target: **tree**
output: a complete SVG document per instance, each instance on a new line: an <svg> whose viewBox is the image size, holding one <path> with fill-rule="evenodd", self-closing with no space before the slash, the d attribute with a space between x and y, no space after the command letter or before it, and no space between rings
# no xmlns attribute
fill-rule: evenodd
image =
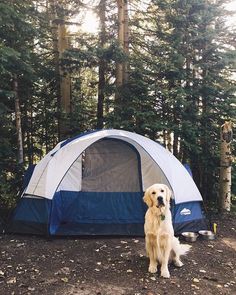
<svg viewBox="0 0 236 295"><path fill-rule="evenodd" d="M16 126L17 139L18 161L17 159L18 164L23 164L24 160L23 145L22 129L21 122L21 115L20 104L18 86L18 80L17 75L14 75L13 80L13 89L15 96L15 108Z"/></svg>
<svg viewBox="0 0 236 295"><path fill-rule="evenodd" d="M122 61L117 62L116 75L117 97L119 97L119 89L120 87L128 82L128 60L127 60L129 53L129 25L128 4L128 0L117 0L118 16L118 43L120 47L121 51L123 51L125 55L125 59Z"/></svg>
<svg viewBox="0 0 236 295"><path fill-rule="evenodd" d="M231 172L232 162L231 143L233 135L232 128L232 122L227 122L227 121L221 126L221 130L220 134L221 138L220 149L220 185L220 193L219 191L220 201L219 208L222 212L222 210L230 211L231 207Z"/></svg>
<svg viewBox="0 0 236 295"><path fill-rule="evenodd" d="M24 165L35 163L62 138L96 128L122 128L139 133L160 141L183 162L189 162L193 171L193 176L205 199L216 200L217 185L219 178L219 130L224 121L235 120L235 81L231 78L235 68L235 31L226 27L225 18L229 13L223 8L225 1L190 0L186 1L153 0L146 2L122 0L85 3L72 0L7 1L3 0L0 5L0 91L1 103L0 131L1 181L7 194L14 189L15 182L19 185L17 153L23 155ZM80 25L85 11L90 9L97 12L100 22L99 34L83 32ZM73 32L69 30L71 25L77 25L77 30ZM132 13L128 15L128 5Z"/></svg>
<svg viewBox="0 0 236 295"><path fill-rule="evenodd" d="M3 137L1 141L1 148L4 158L1 157L1 171L0 176L2 185L0 193L2 198L2 202L11 203L8 199L12 183L16 188L19 186L22 175L22 165L25 159L23 153L23 148L24 138L22 130L22 114L21 110L26 100L26 93L30 90L32 83L33 71L31 59L34 54L32 52L32 41L35 35L35 30L27 21L32 18L32 9L30 1L26 1L22 4L17 1L2 1L0 5L0 24L1 28L0 37L1 66L0 67L1 78L0 85L1 92L0 92L2 108L2 126L1 126Z"/></svg>
<svg viewBox="0 0 236 295"><path fill-rule="evenodd" d="M205 199L216 198L217 191L216 186L218 174L219 152L218 148L219 128L223 118L233 118L236 111L229 107L233 103L235 87L234 82L228 78L232 75L235 55L235 43L230 30L226 28L223 18L229 13L223 7L223 1L190 1L186 2L180 1L163 1L155 0L150 2L146 14L137 13L134 23L136 33L134 43L136 53L145 65L146 80L149 81L149 102L153 101L153 111L156 115L153 125L158 124L164 132L156 134L182 162L189 162L193 170L194 177Z"/></svg>
<svg viewBox="0 0 236 295"><path fill-rule="evenodd" d="M98 85L98 93L97 114L97 126L98 130L103 128L104 120L104 113L103 108L104 110L105 89L106 81L105 82L106 63L105 59L103 55L104 53L104 49L106 41L106 0L101 0L98 7L99 11L98 16L99 14L100 23L99 44L101 51L101 55L99 59L99 69L98 80L99 78Z"/></svg>

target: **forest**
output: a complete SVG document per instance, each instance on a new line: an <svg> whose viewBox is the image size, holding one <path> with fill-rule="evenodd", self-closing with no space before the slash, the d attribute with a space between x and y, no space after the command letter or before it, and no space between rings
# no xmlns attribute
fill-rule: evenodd
<svg viewBox="0 0 236 295"><path fill-rule="evenodd" d="M204 199L216 209L218 205L220 162L220 131L222 124L226 121L236 122L236 33L235 23L227 21L233 17L233 12L227 9L227 0L101 0L0 0L0 181L0 204L2 208L11 208L20 196L24 172L28 166L36 163L60 141L89 130L110 128L123 129L141 134L161 143L183 163L188 163L192 170L194 179ZM84 28L83 23L89 11L97 19L98 27L91 32ZM232 168L232 194L236 194L236 171ZM232 141L232 158L235 158L235 141Z"/></svg>

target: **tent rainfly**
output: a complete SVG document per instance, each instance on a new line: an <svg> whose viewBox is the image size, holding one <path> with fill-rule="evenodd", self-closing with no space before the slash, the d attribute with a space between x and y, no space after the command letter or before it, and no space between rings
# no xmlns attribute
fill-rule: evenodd
<svg viewBox="0 0 236 295"><path fill-rule="evenodd" d="M172 206L173 223L176 234L186 231L195 231L206 228L206 221L202 209L202 197L191 176L182 164L167 150L156 142L138 134L116 129L89 132L68 140L61 142L38 163L35 168L28 184L14 212L8 228L8 232L53 235L143 235L144 216L147 208L142 199L145 189L155 183L163 183L169 186L173 193L174 199Z"/></svg>

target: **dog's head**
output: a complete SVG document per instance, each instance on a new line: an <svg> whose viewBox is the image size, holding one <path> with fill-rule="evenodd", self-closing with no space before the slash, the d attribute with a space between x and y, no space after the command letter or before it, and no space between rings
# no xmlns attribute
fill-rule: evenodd
<svg viewBox="0 0 236 295"><path fill-rule="evenodd" d="M151 207L155 206L159 208L164 210L167 207L169 207L169 203L172 196L171 190L169 189L167 185L163 184L155 184L146 189L145 194L143 198L144 202L146 203L148 207Z"/></svg>

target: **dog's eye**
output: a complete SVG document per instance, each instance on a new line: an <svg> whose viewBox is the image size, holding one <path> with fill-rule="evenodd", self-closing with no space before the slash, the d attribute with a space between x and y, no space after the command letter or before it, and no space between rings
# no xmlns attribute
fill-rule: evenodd
<svg viewBox="0 0 236 295"><path fill-rule="evenodd" d="M157 194L155 193L157 192L152 192L153 195Z"/></svg>
<svg viewBox="0 0 236 295"><path fill-rule="evenodd" d="M161 192L164 192L164 189L161 189Z"/></svg>

